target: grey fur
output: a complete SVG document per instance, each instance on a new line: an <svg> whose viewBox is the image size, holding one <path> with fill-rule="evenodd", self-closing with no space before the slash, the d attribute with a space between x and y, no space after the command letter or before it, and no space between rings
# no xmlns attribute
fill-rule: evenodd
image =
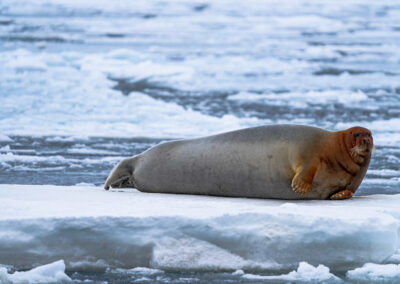
<svg viewBox="0 0 400 284"><path fill-rule="evenodd" d="M291 187L291 183L300 157L310 152L310 143L322 139L333 132L314 127L297 125L273 125L245 129L202 138L172 141L159 144L136 156L122 161L115 167L106 181L105 188L114 187L134 187L143 192L214 195L219 196L291 199L326 199L333 193L345 187L350 183L350 178L346 178L339 184L328 188L323 183L315 184L305 196L293 191Z"/></svg>

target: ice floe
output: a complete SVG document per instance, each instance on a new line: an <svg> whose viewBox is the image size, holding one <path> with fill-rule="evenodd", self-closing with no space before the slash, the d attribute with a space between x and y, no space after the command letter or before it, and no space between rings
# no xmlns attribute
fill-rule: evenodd
<svg viewBox="0 0 400 284"><path fill-rule="evenodd" d="M111 59L106 56L110 53L102 54L86 55L67 52L60 54L34 53L24 49L19 49L14 51L0 52L0 59L8 60L8 64L1 66L0 70L6 74L5 83L8 88L14 89L18 85L22 84L20 80L29 85L29 89L25 89L11 95L5 94L2 98L2 103L5 107L1 113L0 122L0 129L3 133L21 135L33 135L82 136L82 132L88 136L147 137L185 137L219 132L256 124L260 121L255 118L241 119L231 114L227 114L221 117L207 115L176 104L155 99L141 92L131 92L130 96L123 96L119 91L111 89L115 83L109 79L114 76L132 76L136 79L150 76L147 72L152 72L151 78L156 81L166 76L172 80L180 74L189 74L187 68L173 66L155 65L149 61L134 63L119 58ZM30 76L19 75L32 70L38 71ZM47 85L47 89L42 88L43 84ZM17 108L18 112L10 111ZM39 61L41 68L37 69ZM17 62L24 62L23 66ZM124 70L125 74L118 74ZM40 105L40 112L36 111ZM24 104L19 103L24 100Z"/></svg>
<svg viewBox="0 0 400 284"><path fill-rule="evenodd" d="M388 76L382 73L365 70L355 76L351 75L352 69L345 65L341 67L318 66L310 62L294 59L288 61L274 58L262 59L232 55L207 55L200 58L190 56L184 61L174 62L149 54L144 57L139 52L122 49L90 54L66 51L56 53L44 52L38 53L25 49L0 51L0 60L6 62L0 68L4 75L1 82L5 91L1 101L4 106L0 118L0 130L7 135L34 135L79 136L83 133L88 136L147 137L171 137L175 138L199 136L250 126L278 122L275 115L270 119L270 113L261 113L256 117L244 116L239 112L225 111L235 109L230 104L250 104L273 107L286 107L292 109L305 109L320 106L334 110L333 105L339 105L347 112L361 103L376 116L376 122L372 123L373 128L390 131L389 125L395 124L382 117L382 112L398 103L396 97L390 92L391 100L382 100L379 95L364 89L394 89L398 80L398 76ZM218 116L210 114L210 98L208 93L231 94L233 90L237 93L228 96ZM302 123L304 118L289 114L282 120L286 123ZM308 123L325 127L333 125L308 115ZM135 86L121 91L116 88L117 80L124 80ZM317 80L314 73L329 72L334 69L335 76L318 76ZM370 123L370 118L363 117L362 123ZM196 102L201 94L205 103ZM354 126L354 117L347 123ZM252 88L263 94L252 93Z"/></svg>
<svg viewBox="0 0 400 284"><path fill-rule="evenodd" d="M12 140L11 138L6 135L2 134L0 134L0 142L11 142Z"/></svg>
<svg viewBox="0 0 400 284"><path fill-rule="evenodd" d="M372 283L370 282L387 283L394 283L400 281L400 264L382 264L366 263L361 267L347 272L346 275L347 278L359 282Z"/></svg>
<svg viewBox="0 0 400 284"><path fill-rule="evenodd" d="M229 96L228 99L232 100L245 101L259 101L267 103L271 105L290 105L294 107L308 107L312 104L325 104L329 103L350 104L357 102L361 102L367 100L368 96L361 92L337 91L331 91L310 92L302 93L263 94L259 94L251 93L244 92Z"/></svg>
<svg viewBox="0 0 400 284"><path fill-rule="evenodd" d="M67 283L71 282L71 278L65 274L65 264L63 260L61 260L49 264L40 266L27 271L8 273L6 268L0 268L0 284L23 284L46 283Z"/></svg>
<svg viewBox="0 0 400 284"><path fill-rule="evenodd" d="M315 267L311 265L306 262L300 262L297 270L291 272L287 274L280 275L266 276L250 274L243 274L242 277L246 279L257 280L274 280L283 281L306 282L325 282L323 283L330 282L328 283L337 282L341 282L340 278L337 277L330 272L329 268L323 265L319 265Z"/></svg>
<svg viewBox="0 0 400 284"><path fill-rule="evenodd" d="M289 201L142 193L135 190L122 190L104 191L101 187L79 186L0 185L0 203L6 205L0 207L0 263L20 268L30 268L33 263L44 264L63 259L68 267L79 269L79 265L103 270L104 266L124 268L142 267L171 270L212 270L279 271L283 269L294 269L304 260L315 268L302 264L293 276L314 271L328 275L323 265L335 271L345 271L360 267L366 263L381 263L393 256L399 248L400 208L400 195L375 195L358 197L345 201Z"/></svg>

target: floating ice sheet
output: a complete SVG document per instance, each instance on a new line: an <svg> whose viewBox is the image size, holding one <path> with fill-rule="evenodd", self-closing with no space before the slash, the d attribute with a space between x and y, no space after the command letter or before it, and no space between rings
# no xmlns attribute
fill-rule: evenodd
<svg viewBox="0 0 400 284"><path fill-rule="evenodd" d="M315 267L305 262L300 262L298 269L287 274L280 275L266 276L257 275L251 274L243 274L242 277L246 279L262 281L265 280L285 281L304 282L310 282L308 281L317 282L322 282L326 283L341 282L340 279L331 273L330 272L329 268L323 265L318 265L318 267Z"/></svg>
<svg viewBox="0 0 400 284"><path fill-rule="evenodd" d="M66 283L72 280L65 274L65 264L63 260L61 260L52 263L34 268L28 271L8 273L6 269L0 267L0 283L5 284L18 284L51 283Z"/></svg>
<svg viewBox="0 0 400 284"><path fill-rule="evenodd" d="M303 261L315 266L324 265L335 271L353 269L369 262L380 263L392 256L398 248L400 209L400 195L375 195L344 201L287 201L144 193L133 190L121 190L105 191L101 188L82 186L64 187L60 186L0 185L0 219L0 263L20 268L30 268L33 263L44 264L61 259L65 260L67 266L78 270L79 265L95 267L97 262L101 271L106 264L111 267L130 268L137 266L171 270L251 270L256 271L294 269Z"/></svg>
<svg viewBox="0 0 400 284"><path fill-rule="evenodd" d="M395 283L400 281L400 264L382 264L366 263L361 267L347 272L346 277L352 280L359 282L372 283L370 282L389 283Z"/></svg>

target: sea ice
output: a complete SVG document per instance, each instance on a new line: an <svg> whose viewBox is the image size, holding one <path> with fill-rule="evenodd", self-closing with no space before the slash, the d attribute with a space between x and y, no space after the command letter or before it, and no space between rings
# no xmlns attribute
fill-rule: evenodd
<svg viewBox="0 0 400 284"><path fill-rule="evenodd" d="M104 266L124 268L143 267L172 270L233 270L256 271L294 269L303 261L316 265L321 264L333 270L345 271L359 267L366 263L382 263L394 254L399 247L400 209L400 195L375 195L359 197L344 201L291 201L143 193L133 189L117 189L106 191L99 187L81 186L7 185L1 184L0 190L0 263L13 266L17 269L30 269L33 263L44 264L64 258L67 267L79 270L79 265L96 270L96 265L104 272Z"/></svg>
<svg viewBox="0 0 400 284"><path fill-rule="evenodd" d="M400 249L398 249L390 258L386 260L386 262L391 263L393 263L400 264Z"/></svg>
<svg viewBox="0 0 400 284"><path fill-rule="evenodd" d="M297 271L293 271L287 274L280 275L274 276L265 276L250 274L245 274L241 276L244 278L254 280L279 280L286 281L307 282L311 281L313 282L317 281L319 282L323 281L324 283L329 282L329 283L334 282L340 282L340 279L331 273L330 272L329 268L323 265L318 265L318 267L314 267L306 262L300 262Z"/></svg>
<svg viewBox="0 0 400 284"><path fill-rule="evenodd" d="M310 106L310 104L319 104L323 105L329 103L335 103L345 105L347 106L356 103L368 100L368 96L360 91L355 92L345 91L334 91L330 90L328 91L314 91L303 93L283 93L277 94L273 93L267 94L259 94L246 92L242 92L232 95L227 98L230 100L234 100L248 102L255 102L259 101L267 103L270 105L290 105L299 108L306 108Z"/></svg>
<svg viewBox="0 0 400 284"><path fill-rule="evenodd" d="M390 282L392 283L400 281L400 264L385 264L365 263L362 267L351 270L346 273L346 277L351 280L354 280L360 282L368 282L366 283L375 282Z"/></svg>
<svg viewBox="0 0 400 284"><path fill-rule="evenodd" d="M134 267L136 268L128 269L113 269L112 272L116 273L121 272L129 274L150 275L159 274L163 274L164 272L164 271L159 269L155 269L144 267Z"/></svg>
<svg viewBox="0 0 400 284"><path fill-rule="evenodd" d="M13 283L17 284L50 283L61 283L70 282L71 280L65 273L65 264L63 260L61 260L45 265L39 266L28 271L8 273L6 269L0 267L0 283L5 284L9 284Z"/></svg>
<svg viewBox="0 0 400 284"><path fill-rule="evenodd" d="M11 142L12 140L11 138L6 135L0 133L0 142Z"/></svg>
<svg viewBox="0 0 400 284"><path fill-rule="evenodd" d="M59 54L45 53L36 54L26 49L19 49L11 51L0 52L0 61L8 59L6 64L0 66L0 71L10 77L3 78L5 85L3 89L15 88L15 76L19 77L19 72L37 70L29 76L22 76L19 80L18 86L25 84L29 85L29 91L25 90L11 95L6 90L1 102L5 107L0 120L0 132L9 135L35 135L80 136L84 133L89 136L146 137L180 138L205 135L259 124L260 120L256 118L240 118L231 114L226 114L220 117L205 114L172 102L167 102L153 98L139 91L132 91L129 96L124 96L118 91L111 88L116 84L109 78L134 78L141 81L143 75L157 81L157 76L162 78L167 77L171 80L176 77L191 76L191 68L167 64L157 63L147 60L143 62L132 62L121 59L121 54L117 55L115 50L105 54L74 54L72 57L71 52L63 52ZM17 108L22 115L7 110ZM41 109L40 116L35 105L40 105ZM77 69L81 70L81 74L77 75ZM83 87L85 95L81 96ZM45 95L48 91L52 95ZM4 139L9 136L0 136ZM42 85L46 85L45 91ZM25 102L22 106L21 101Z"/></svg>

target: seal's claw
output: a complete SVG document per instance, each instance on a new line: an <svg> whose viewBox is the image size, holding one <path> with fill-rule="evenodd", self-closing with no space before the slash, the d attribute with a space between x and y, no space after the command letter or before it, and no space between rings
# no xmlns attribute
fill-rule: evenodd
<svg viewBox="0 0 400 284"><path fill-rule="evenodd" d="M291 185L294 192L304 195L308 193L310 189L312 184L305 182L301 179L297 177L295 178L294 178Z"/></svg>
<svg viewBox="0 0 400 284"><path fill-rule="evenodd" d="M353 192L349 191L351 190L346 189L341 191L340 191L330 196L330 199L333 200L339 200L348 199L352 197L353 196Z"/></svg>

